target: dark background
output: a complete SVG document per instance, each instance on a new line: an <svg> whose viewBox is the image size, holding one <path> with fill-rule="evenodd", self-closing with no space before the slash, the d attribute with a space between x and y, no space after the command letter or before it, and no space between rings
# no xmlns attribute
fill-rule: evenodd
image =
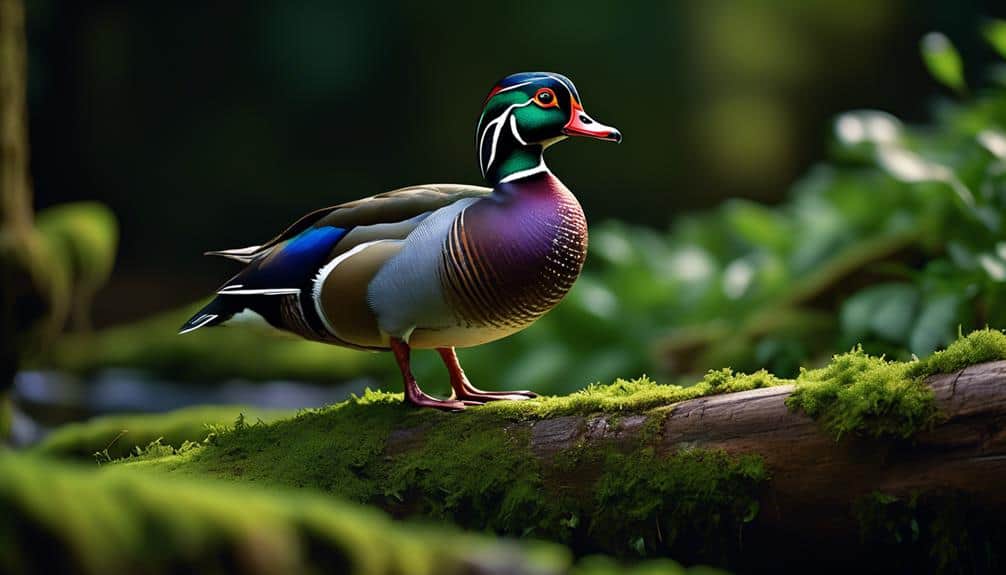
<svg viewBox="0 0 1006 575"><path fill-rule="evenodd" d="M587 142L565 143L549 152L550 167L578 194L592 223L613 217L664 228L676 213L709 207L730 196L778 202L794 179L825 152L833 114L860 106L885 110L911 121L926 118L926 95L938 92L918 57L918 39L929 30L942 30L958 45L971 74L991 58L976 32L984 16L1004 14L993 2L836 0L764 2L753 0L674 2L335 2L320 0L257 2L28 1L31 153L37 207L90 198L107 203L121 219L121 248L112 282L100 295L94 315L99 325L134 318L202 297L235 269L228 263L198 255L206 249L237 247L265 240L308 210L407 185L434 182L478 183L480 179L473 149L474 126L485 94L498 78L516 71L542 69L565 73L576 82L589 114L622 130L626 141L618 147Z"/></svg>

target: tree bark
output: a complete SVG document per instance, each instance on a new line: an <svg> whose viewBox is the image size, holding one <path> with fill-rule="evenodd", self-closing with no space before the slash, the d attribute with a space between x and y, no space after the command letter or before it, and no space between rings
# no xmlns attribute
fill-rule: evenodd
<svg viewBox="0 0 1006 575"><path fill-rule="evenodd" d="M48 251L33 228L32 194L29 175L26 94L26 50L24 5L21 0L0 0L0 443L6 435L9 422L9 392L21 358L25 351L56 331L65 316L66 287L53 271Z"/></svg>
<svg viewBox="0 0 1006 575"><path fill-rule="evenodd" d="M26 71L24 9L21 0L0 0L0 221L4 227L4 233L27 233L32 223L32 204L27 165L28 161L26 113Z"/></svg>
<svg viewBox="0 0 1006 575"><path fill-rule="evenodd" d="M877 492L904 498L927 493L967 494L971 503L989 510L1006 508L1006 390L1006 361L974 365L955 373L935 376L928 380L943 418L941 423L903 443L850 438L839 441L806 416L789 411L784 402L792 390L792 385L699 399L671 407L660 441L663 449L673 450L688 446L726 450L730 454L758 453L773 474L761 506L760 527L802 539L813 540L844 539L858 529L849 504Z"/></svg>
<svg viewBox="0 0 1006 575"><path fill-rule="evenodd" d="M0 341L0 438L7 436L10 410L8 394L18 365L18 327L15 315L19 297L26 283L32 284L30 273L23 264L25 247L30 241L31 219L31 199L27 180L26 151L25 102L24 11L20 0L0 0Z"/></svg>
<svg viewBox="0 0 1006 575"><path fill-rule="evenodd" d="M898 496L937 489L973 493L978 503L997 507L1006 506L1006 399L1006 360L971 366L952 374L935 375L928 379L941 415L941 423L909 440L895 442L851 437L838 440L807 416L784 405L794 386L788 385L694 399L659 409L668 411L659 434L654 435L652 447L665 454L694 448L724 451L732 455L759 454L772 474L762 513L764 522L808 526L797 517L834 516L834 520L820 529L842 529L850 525L840 517L853 499L878 491ZM531 427L533 450L542 459L576 446L613 440L625 442L639 434L647 416L637 415L619 418L617 425L610 425L611 415L599 414L588 416L563 416L548 420L515 424ZM394 435L388 451L403 451L415 439L406 433ZM590 481L589 475L575 474L569 481Z"/></svg>
<svg viewBox="0 0 1006 575"><path fill-rule="evenodd" d="M784 404L794 387L789 385L707 397L659 408L667 414L657 434L647 431L649 446L664 456L685 449L722 450L733 455L756 454L762 457L771 476L762 495L758 517L744 528L743 570L769 568L787 560L790 566L815 564L824 553L836 564L865 557L874 562L887 551L870 550L854 510L857 503L877 493L907 501L919 497L963 496L970 508L980 510L984 527L1006 528L1006 416L1006 360L972 366L952 374L929 377L941 417L940 423L908 440L894 441L849 436L839 440L806 415L791 410ZM511 431L530 431L532 451L546 465L559 454L574 447L587 450L612 442L632 448L641 438L648 416L596 414L588 416L563 416L540 421L515 423ZM574 492L588 493L597 471L580 466L546 479ZM393 433L386 452L395 453L413 449L423 430Z"/></svg>

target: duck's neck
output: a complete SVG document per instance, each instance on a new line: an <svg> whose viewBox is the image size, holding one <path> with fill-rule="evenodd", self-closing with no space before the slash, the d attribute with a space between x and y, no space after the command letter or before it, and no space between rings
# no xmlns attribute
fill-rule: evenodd
<svg viewBox="0 0 1006 575"><path fill-rule="evenodd" d="M521 148L512 151L500 164L498 168L494 167L490 173L486 175L486 180L495 188L502 184L512 182L541 173L548 171L540 148L534 150L527 148Z"/></svg>
<svg viewBox="0 0 1006 575"><path fill-rule="evenodd" d="M485 180L495 188L501 183L509 182L538 173L547 171L542 155L545 147L539 144L528 144L521 139L515 127L507 124L506 115L499 125L491 124L481 134L479 144L480 164Z"/></svg>

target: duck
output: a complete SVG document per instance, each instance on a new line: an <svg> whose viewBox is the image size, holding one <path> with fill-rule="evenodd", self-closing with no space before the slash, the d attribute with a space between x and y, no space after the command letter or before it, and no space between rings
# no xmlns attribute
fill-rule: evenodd
<svg viewBox="0 0 1006 575"><path fill-rule="evenodd" d="M546 167L543 151L573 136L620 143L623 134L586 114L576 87L565 75L548 72L522 72L504 77L487 93L477 125L475 145L482 176L488 186L441 184L411 186L310 212L264 244L206 253L241 262L245 267L217 290L213 298L180 328L179 334L245 322L261 323L306 339L360 350L391 351L402 374L405 404L455 412L491 401L536 398L532 391L488 391L477 388L467 379L455 350L489 343L523 330L552 309L565 297L582 271L587 252L588 232L584 212L575 195ZM409 360L413 349L436 350L447 368L453 393L445 400L423 392L412 373Z"/></svg>

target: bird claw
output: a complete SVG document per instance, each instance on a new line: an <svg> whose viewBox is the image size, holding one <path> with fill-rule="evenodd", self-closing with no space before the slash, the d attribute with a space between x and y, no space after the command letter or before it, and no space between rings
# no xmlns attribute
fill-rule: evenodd
<svg viewBox="0 0 1006 575"><path fill-rule="evenodd" d="M479 391L455 396L456 399L465 400L473 400L482 402L508 400L513 401L518 401L530 399L538 396L531 392L514 391L510 392L495 392Z"/></svg>
<svg viewBox="0 0 1006 575"><path fill-rule="evenodd" d="M482 401L450 399L444 400L435 398L431 396L425 396L416 398L407 398L406 402L415 407L433 408L448 411L462 411L469 407L483 405Z"/></svg>

